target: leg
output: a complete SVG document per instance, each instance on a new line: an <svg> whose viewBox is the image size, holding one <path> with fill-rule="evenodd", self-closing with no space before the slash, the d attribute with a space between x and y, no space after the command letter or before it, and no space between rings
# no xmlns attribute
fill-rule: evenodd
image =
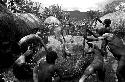
<svg viewBox="0 0 125 82"><path fill-rule="evenodd" d="M33 72L33 80L34 82L38 82L38 78L37 73L38 75L37 71L38 71L37 67L38 66L34 67Z"/></svg>
<svg viewBox="0 0 125 82"><path fill-rule="evenodd" d="M80 78L79 82L84 82L86 78L87 78L96 71L97 71L98 80L102 82L104 82L105 78L105 70L103 68L103 60L100 60L102 59L97 57L99 56L96 56L91 65L89 65L87 69L85 71L83 76L81 77L83 78Z"/></svg>
<svg viewBox="0 0 125 82"><path fill-rule="evenodd" d="M118 67L116 73L118 80L118 82L125 82L125 56L122 56L118 64Z"/></svg>
<svg viewBox="0 0 125 82"><path fill-rule="evenodd" d="M98 81L100 82L104 82L105 78L105 69L103 68L99 68L101 69L98 69L96 74L97 76Z"/></svg>
<svg viewBox="0 0 125 82"><path fill-rule="evenodd" d="M85 79L89 77L90 75L94 73L94 69L92 65L90 65L90 67L89 65L80 79L79 82L85 82Z"/></svg>

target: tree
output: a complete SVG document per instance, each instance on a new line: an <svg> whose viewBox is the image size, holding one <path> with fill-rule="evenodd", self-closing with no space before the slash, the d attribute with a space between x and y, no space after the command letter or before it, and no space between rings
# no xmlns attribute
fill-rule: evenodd
<svg viewBox="0 0 125 82"><path fill-rule="evenodd" d="M56 17L58 19L62 22L65 22L69 20L70 14L68 12L64 12L61 7L62 6L56 5L52 5L47 8L46 6L45 8L43 12L42 11L42 16L44 17L41 17L45 20L47 17L52 16Z"/></svg>
<svg viewBox="0 0 125 82"><path fill-rule="evenodd" d="M122 2L114 9L118 10L125 11L125 3L123 2Z"/></svg>
<svg viewBox="0 0 125 82"><path fill-rule="evenodd" d="M91 11L87 11L87 14L90 20L94 19L94 18L98 17L98 18L102 16L102 12L98 10L99 11L89 10Z"/></svg>
<svg viewBox="0 0 125 82"><path fill-rule="evenodd" d="M40 12L39 11L41 7L41 3L37 2L34 2L30 0L8 0L6 1L7 7L7 8L11 10L12 12L17 13L26 13L24 12L29 13L30 13L34 14L39 17L40 17Z"/></svg>
<svg viewBox="0 0 125 82"><path fill-rule="evenodd" d="M116 11L117 11L116 8L116 7L120 5L122 1L124 4L125 0L114 0L113 2L109 3L106 5L105 6L103 14L106 15L104 14L112 13Z"/></svg>

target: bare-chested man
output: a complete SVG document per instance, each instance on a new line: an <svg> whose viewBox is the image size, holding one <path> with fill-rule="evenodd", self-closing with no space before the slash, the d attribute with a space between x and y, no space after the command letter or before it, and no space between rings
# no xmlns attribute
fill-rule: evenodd
<svg viewBox="0 0 125 82"><path fill-rule="evenodd" d="M52 82L53 80L54 74L57 73L58 75L58 71L55 65L55 61L57 58L58 57L56 52L52 51L48 52L48 54L46 56L46 61L44 62L40 62L38 66L35 67L34 72L34 82Z"/></svg>

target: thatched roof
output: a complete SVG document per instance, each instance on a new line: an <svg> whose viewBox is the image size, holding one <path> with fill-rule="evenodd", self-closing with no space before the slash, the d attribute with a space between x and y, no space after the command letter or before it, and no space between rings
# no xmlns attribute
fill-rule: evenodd
<svg viewBox="0 0 125 82"><path fill-rule="evenodd" d="M10 40L14 40L18 41L23 37L31 33L33 33L34 30L32 29L38 28L42 28L42 24L41 26L42 23L39 18L38 19L35 15L28 13L22 13L24 14L20 13L14 14L10 11L4 6L0 4L0 38L3 40L7 40L5 39Z"/></svg>
<svg viewBox="0 0 125 82"><path fill-rule="evenodd" d="M46 18L44 22L44 23L51 24L61 24L61 22L55 17L51 16L47 18Z"/></svg>
<svg viewBox="0 0 125 82"><path fill-rule="evenodd" d="M42 22L41 21L38 17L30 13L16 13L16 17L17 15L20 19L25 21L30 27L30 28L34 29L35 28L39 28Z"/></svg>
<svg viewBox="0 0 125 82"><path fill-rule="evenodd" d="M37 28L42 28L42 23L40 19L34 15L29 13L16 13L14 19L15 17L15 21L18 29L21 36L22 37L27 35L33 33L34 29Z"/></svg>
<svg viewBox="0 0 125 82"><path fill-rule="evenodd" d="M111 21L111 24L112 31L122 31L122 28L125 28L124 26L125 24L125 12L123 11L118 11L116 12L107 14L100 18L103 22L105 18L106 19L111 19L112 23ZM98 30L99 29L104 27L103 26L102 24L98 22L97 25Z"/></svg>

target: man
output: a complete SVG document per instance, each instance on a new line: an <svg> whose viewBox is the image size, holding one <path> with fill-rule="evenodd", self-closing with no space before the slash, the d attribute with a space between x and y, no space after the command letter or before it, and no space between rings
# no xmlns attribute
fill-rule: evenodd
<svg viewBox="0 0 125 82"><path fill-rule="evenodd" d="M103 23L102 23L104 26L104 28L98 29L97 28L96 33L91 32L88 28L87 31L87 32L93 35L95 38L90 38L84 37L89 41L87 42L91 41L95 41L102 40L102 42L101 47L103 56L107 54L106 50L107 40L106 39L102 39L103 34L107 33L111 33L111 26L110 28L111 20L109 19L105 19ZM102 20L98 19L96 19L100 21Z"/></svg>
<svg viewBox="0 0 125 82"><path fill-rule="evenodd" d="M86 30L96 38L89 38L85 37L88 41L89 44L89 41L95 41L102 40L101 49L99 49L95 44L95 46L92 51L92 53L93 51L95 55L96 54L93 61L88 67L85 71L82 77L79 81L80 82L84 82L86 78L89 78L87 77L96 71L97 71L98 75L98 79L102 82L104 82L105 78L105 69L103 67L103 57L107 55L106 50L107 41L105 40L106 36L110 34L110 28L111 20L109 19L105 19L103 25L104 23L105 28L103 28L99 30L97 30L97 32L98 34L93 33L89 30L88 29Z"/></svg>
<svg viewBox="0 0 125 82"><path fill-rule="evenodd" d="M20 56L15 62L13 66L13 73L17 79L21 81L22 80L31 80L31 79L33 76L32 70L30 66L25 63L30 59L27 59L29 55L30 56L32 53L33 55L33 51L29 49L28 49L25 53Z"/></svg>
<svg viewBox="0 0 125 82"><path fill-rule="evenodd" d="M58 57L56 52L52 51L50 51L46 56L46 61L44 62L40 62L38 66L36 66L34 70L34 75L33 73L34 77L34 82L52 82L52 80L54 76L55 72L56 73L58 74L58 70L55 65L55 61L57 58Z"/></svg>

